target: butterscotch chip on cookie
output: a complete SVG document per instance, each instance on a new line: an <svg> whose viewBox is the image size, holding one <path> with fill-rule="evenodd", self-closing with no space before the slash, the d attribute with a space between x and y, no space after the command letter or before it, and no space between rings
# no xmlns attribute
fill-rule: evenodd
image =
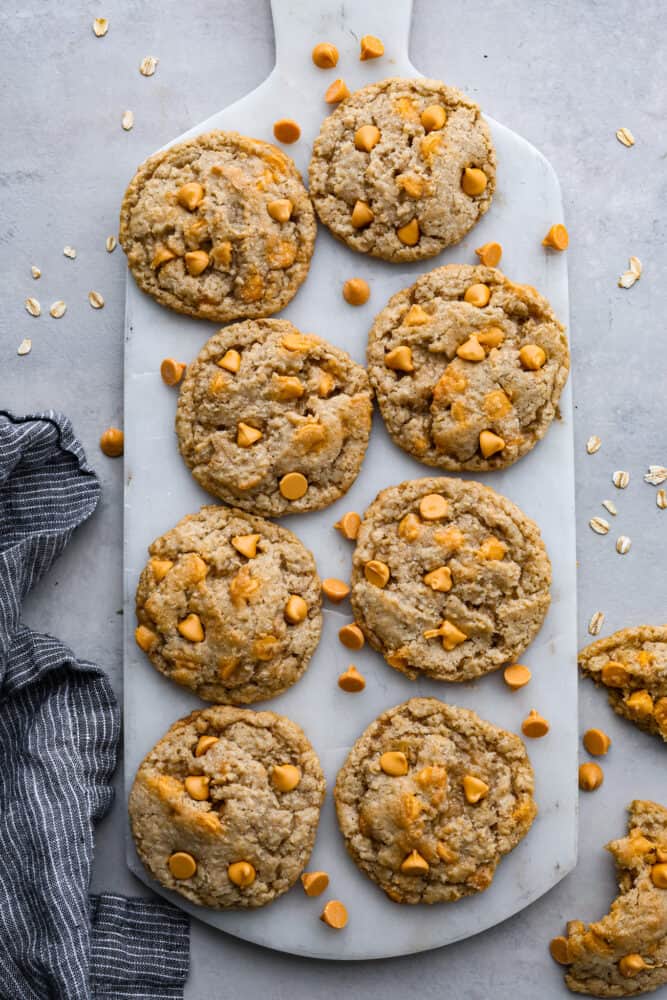
<svg viewBox="0 0 667 1000"><path fill-rule="evenodd" d="M324 122L314 146L309 171L311 196L321 222L352 249L391 261L409 261L427 258L460 241L490 206L495 184L495 154L489 131L477 105L459 91L436 80L393 78L369 85L349 96Z"/></svg>
<svg viewBox="0 0 667 1000"><path fill-rule="evenodd" d="M338 820L348 851L361 870L381 887L393 901L404 903L451 902L489 887L500 859L518 844L530 827L537 812L533 797L533 771L521 738L479 718L474 712L429 698L414 698L384 713L370 725L354 745L336 780L335 797Z"/></svg>
<svg viewBox="0 0 667 1000"><path fill-rule="evenodd" d="M274 697L292 685L305 671L321 633L321 587L312 555L291 531L236 509L212 505L186 517L149 546L150 559L141 574L136 592L137 641L156 669L175 682L189 688L206 700L229 704L245 704Z"/></svg>
<svg viewBox="0 0 667 1000"><path fill-rule="evenodd" d="M267 320L234 324L219 331L206 344L182 381L175 424L180 450L195 479L212 494L243 509L271 517L314 510L330 504L346 492L358 474L369 439L372 412L371 391L366 372L342 350L313 335L302 333L287 321ZM228 359L231 354L235 363L230 368Z"/></svg>
<svg viewBox="0 0 667 1000"><path fill-rule="evenodd" d="M422 275L414 285L395 294L377 317L368 337L368 370L385 424L395 443L422 462L449 471L488 471L509 466L531 450L546 432L557 412L557 405L569 372L569 351L564 330L546 299L533 289L512 283L498 270L482 266L448 265Z"/></svg>
<svg viewBox="0 0 667 1000"><path fill-rule="evenodd" d="M667 840L667 809L655 802L634 800L629 807L628 835L607 845L616 862L619 892L607 915L589 925L576 919L568 923L566 935L552 939L550 950L554 960L567 967L565 982L572 992L604 998L632 996L652 991L667 983Z"/></svg>
<svg viewBox="0 0 667 1000"><path fill-rule="evenodd" d="M285 307L307 275L317 229L311 204L299 174L291 158L271 144L232 132L214 131L176 145L149 158L137 172L127 190L121 207L119 240L126 253L129 266L140 288L161 304L181 313L221 323L246 317L267 316Z"/></svg>
<svg viewBox="0 0 667 1000"><path fill-rule="evenodd" d="M579 666L584 674L607 689L609 702L616 713L631 721L641 729L658 736L667 742L667 625L657 626L645 625L621 630L586 647L579 655Z"/></svg>
<svg viewBox="0 0 667 1000"><path fill-rule="evenodd" d="M371 645L383 654L389 664L413 678L423 674L438 680L467 681L514 662L538 633L550 603L551 566L537 525L510 501L482 484L449 478L430 478L408 481L382 491L367 510L358 535L353 561L351 602L355 618Z"/></svg>
<svg viewBox="0 0 667 1000"><path fill-rule="evenodd" d="M197 904L217 909L262 907L289 889L305 868L312 850L325 791L325 780L316 754L301 728L282 715L214 705L176 722L145 758L138 770L128 801L133 836L140 859L157 881ZM286 787L273 779L288 768L297 778Z"/></svg>

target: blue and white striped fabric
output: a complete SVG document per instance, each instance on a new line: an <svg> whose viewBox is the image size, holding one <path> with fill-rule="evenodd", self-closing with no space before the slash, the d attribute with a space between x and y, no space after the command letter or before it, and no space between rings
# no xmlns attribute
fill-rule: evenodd
<svg viewBox="0 0 667 1000"><path fill-rule="evenodd" d="M93 823L109 810L113 794L110 781L116 765L121 715L106 675L94 664L79 660L56 639L33 631L20 623L21 600L66 547L74 529L94 512L101 488L66 417L53 412L18 419L0 411L0 997L4 1000L96 1000L182 998L189 960L188 918L168 903L109 895L88 896L93 848Z"/></svg>

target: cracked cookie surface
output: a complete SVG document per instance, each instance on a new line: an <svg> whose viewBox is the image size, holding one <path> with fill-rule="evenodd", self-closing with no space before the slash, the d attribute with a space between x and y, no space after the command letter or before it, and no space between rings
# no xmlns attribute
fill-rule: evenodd
<svg viewBox="0 0 667 1000"><path fill-rule="evenodd" d="M414 698L380 715L357 740L338 775L334 792L338 819L349 853L363 872L380 886L393 901L407 903L453 901L488 888L501 857L513 849L529 830L537 811L533 798L533 771L521 738L479 718L474 712L429 698Z"/></svg>
<svg viewBox="0 0 667 1000"><path fill-rule="evenodd" d="M202 699L229 704L245 704L274 697L290 687L304 672L319 640L322 625L320 584L313 556L288 529L240 511L213 505L185 518L149 546L149 561L141 573L136 594L137 642L157 669L168 678L196 692Z"/></svg>
<svg viewBox="0 0 667 1000"><path fill-rule="evenodd" d="M448 265L422 275L414 285L395 294L377 316L368 338L368 371L386 427L395 443L423 463L450 471L488 471L509 466L531 450L547 431L557 412L557 405L569 372L569 352L565 332L546 299L531 288L510 282L498 269L466 265Z"/></svg>
<svg viewBox="0 0 667 1000"><path fill-rule="evenodd" d="M508 499L479 483L439 476L405 482L382 491L364 514L353 558L351 601L355 617L371 645L383 654L389 664L412 678L424 674L438 680L466 681L500 668L521 654L539 631L550 603L551 566L537 525Z"/></svg>
<svg viewBox="0 0 667 1000"><path fill-rule="evenodd" d="M631 721L641 729L658 736L667 742L667 625L657 626L645 625L621 630L608 637L597 640L579 653L579 665L582 672L597 684L606 688L610 705L617 714Z"/></svg>
<svg viewBox="0 0 667 1000"><path fill-rule="evenodd" d="M214 131L180 143L149 158L139 169L126 191L121 209L119 239L138 286L162 305L191 316L219 322L270 315L288 304L307 275L316 233L314 212L300 176L291 158L273 145L232 132Z"/></svg>
<svg viewBox="0 0 667 1000"><path fill-rule="evenodd" d="M487 126L477 105L459 91L436 80L393 78L367 86L351 95L324 121L314 145L309 171L311 197L321 222L352 249L391 261L422 260L461 240L489 208L495 185L495 153ZM464 169L473 168L484 187L478 194L467 194L461 186ZM431 121L421 119L428 108L431 112ZM352 215L359 202L367 208L363 209Z"/></svg>
<svg viewBox="0 0 667 1000"><path fill-rule="evenodd" d="M207 343L187 371L181 386L176 418L176 428L180 451L193 475L204 488L226 502L262 515L273 517L314 510L330 504L348 490L358 473L367 447L371 427L372 395L366 372L342 350L313 335L300 333L292 324L282 319L237 323L218 332Z"/></svg>
<svg viewBox="0 0 667 1000"><path fill-rule="evenodd" d="M667 809L655 802L634 800L629 807L628 835L606 845L616 862L619 893L606 916L590 925L576 919L567 923L567 936L554 939L551 944L552 958L568 967L564 982L572 992L604 998L632 996L652 991L667 983Z"/></svg>
<svg viewBox="0 0 667 1000"><path fill-rule="evenodd" d="M317 755L300 727L282 715L214 705L176 722L144 759L138 770L129 798L129 811L135 846L144 865L157 881L199 905L220 908L254 908L264 906L289 889L305 867L313 847L326 785Z"/></svg>

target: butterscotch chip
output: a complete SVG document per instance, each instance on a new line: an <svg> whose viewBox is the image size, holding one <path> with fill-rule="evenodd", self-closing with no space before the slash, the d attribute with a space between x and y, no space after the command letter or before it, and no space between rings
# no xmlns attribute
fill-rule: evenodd
<svg viewBox="0 0 667 1000"><path fill-rule="evenodd" d="M353 278L346 281L343 286L343 297L350 305L359 306L365 304L368 300L370 296L370 288L368 284L364 279L358 278Z"/></svg>
<svg viewBox="0 0 667 1000"><path fill-rule="evenodd" d="M433 903L456 900L489 887L498 862L524 837L535 815L532 770L521 739L480 719L475 713L432 698L415 698L382 714L360 735L338 775L334 794L339 825L348 851L360 869L393 899L403 903ZM469 803L464 790L464 776L480 782L477 802Z"/></svg>
<svg viewBox="0 0 667 1000"><path fill-rule="evenodd" d="M446 478L425 478L383 490L367 510L358 535L353 560L351 603L356 621L371 645L411 678L423 674L441 680L468 680L503 666L520 656L537 634L549 606L550 566L538 529L514 504L481 484ZM378 562L391 571L378 582L367 570Z"/></svg>
<svg viewBox="0 0 667 1000"><path fill-rule="evenodd" d="M385 587L390 578L390 571L388 566L384 563L378 560L371 560L364 565L364 574L368 582L377 587L381 588Z"/></svg>
<svg viewBox="0 0 667 1000"><path fill-rule="evenodd" d="M604 731L595 728L591 728L584 733L583 742L585 748L591 755L596 756L606 755L611 745L611 741L608 735Z"/></svg>
<svg viewBox="0 0 667 1000"><path fill-rule="evenodd" d="M630 675L628 671L621 663L610 660L608 660L601 669L600 676L602 683L611 688L623 688L629 686L630 680Z"/></svg>
<svg viewBox="0 0 667 1000"><path fill-rule="evenodd" d="M267 210L271 218L279 222L287 222L291 217L294 206L288 198L277 199L268 203Z"/></svg>
<svg viewBox="0 0 667 1000"><path fill-rule="evenodd" d="M219 739L217 736L205 735L200 737L197 743L194 756L199 757L207 753L214 745L218 743Z"/></svg>
<svg viewBox="0 0 667 1000"><path fill-rule="evenodd" d="M552 939L549 946L550 953L553 959L560 964L569 965L571 961L569 953L568 942L566 938L562 936L559 936Z"/></svg>
<svg viewBox="0 0 667 1000"><path fill-rule="evenodd" d="M592 791L600 787L603 782L604 778L603 772L599 765L595 763L588 762L580 765L578 773L578 781L580 789L587 791Z"/></svg>
<svg viewBox="0 0 667 1000"><path fill-rule="evenodd" d="M347 925L348 919L348 913L343 903L337 900L331 900L326 903L321 915L320 919L328 926L334 929L342 929Z"/></svg>
<svg viewBox="0 0 667 1000"><path fill-rule="evenodd" d="M161 377L165 384L171 386L177 385L181 380L186 369L186 365L171 358L166 358L161 362L160 371Z"/></svg>
<svg viewBox="0 0 667 1000"><path fill-rule="evenodd" d="M350 96L350 92L345 82L341 79L336 79L327 89L324 96L325 103L336 104L344 100Z"/></svg>
<svg viewBox="0 0 667 1000"><path fill-rule="evenodd" d="M301 130L297 122L291 119L278 119L274 124L273 129L274 137L279 141L286 144L291 144L295 142L300 138Z"/></svg>
<svg viewBox="0 0 667 1000"><path fill-rule="evenodd" d="M409 373L414 371L414 367L412 359L412 353L410 348L404 345L400 345L384 355L384 364L389 368L395 371L400 371Z"/></svg>
<svg viewBox="0 0 667 1000"><path fill-rule="evenodd" d="M321 629L321 587L312 556L292 533L265 520L223 506L211 506L187 517L149 546L150 560L140 576L136 598L138 625L137 640L157 670L206 699L220 703L245 704L273 697L290 687L303 673L318 642ZM155 569L166 564L170 568L163 574Z"/></svg>
<svg viewBox="0 0 667 1000"><path fill-rule="evenodd" d="M301 771L297 766L290 764L274 765L271 776L272 783L279 791L286 792L294 790L299 784L301 780Z"/></svg>
<svg viewBox="0 0 667 1000"><path fill-rule="evenodd" d="M421 276L413 286L396 293L376 318L368 338L368 370L385 424L395 443L420 461L449 471L487 471L507 467L531 450L544 436L557 411L558 402L569 371L569 353L564 330L544 298L509 281L499 271L482 266L448 265ZM386 361L400 351L410 358L409 367L394 369ZM479 445L482 432L486 441L505 444L485 453Z"/></svg>
<svg viewBox="0 0 667 1000"><path fill-rule="evenodd" d="M549 230L542 242L543 246L559 251L565 251L569 244L569 235L565 226L561 224L554 224Z"/></svg>
<svg viewBox="0 0 667 1000"><path fill-rule="evenodd" d="M463 780L463 787L466 800L471 804L476 804L488 795L489 789L489 785L482 780L472 775L464 775Z"/></svg>
<svg viewBox="0 0 667 1000"><path fill-rule="evenodd" d="M109 457L119 457L123 455L124 447L124 434L122 430L114 427L110 427L104 431L100 438L100 448L105 455Z"/></svg>
<svg viewBox="0 0 667 1000"><path fill-rule="evenodd" d="M479 444L480 450L484 459L489 459L494 455L504 450L506 443L503 438L489 430L482 430L479 436Z"/></svg>
<svg viewBox="0 0 667 1000"><path fill-rule="evenodd" d="M209 790L210 778L207 776L187 776L184 781L184 786L187 793L196 801L204 801L208 799L209 795Z"/></svg>
<svg viewBox="0 0 667 1000"><path fill-rule="evenodd" d="M487 126L476 105L461 93L435 80L393 78L369 85L354 93L324 122L314 146L310 169L310 192L320 219L334 234L356 250L389 260L407 261L429 258L462 238L489 207L495 184L495 156ZM471 159L484 166L489 187L477 198L471 199L462 189L458 178ZM362 221L351 211L356 200L373 212ZM350 156L350 145L355 145L358 152Z"/></svg>
<svg viewBox="0 0 667 1000"><path fill-rule="evenodd" d="M652 866L651 871L651 880L656 887L663 890L667 889L667 863L659 863Z"/></svg>
<svg viewBox="0 0 667 1000"><path fill-rule="evenodd" d="M165 887L176 890L193 903L218 909L262 907L289 889L301 875L312 849L326 786L318 758L302 730L285 716L218 705L194 712L175 723L140 764L129 798L130 823L139 856L150 873ZM301 779L288 790L276 786L276 775L294 767ZM203 739L213 741L205 755L198 754ZM192 790L207 785L207 796L191 795Z"/></svg>
<svg viewBox="0 0 667 1000"><path fill-rule="evenodd" d="M149 158L140 168L126 191L121 210L120 242L127 255L129 266L141 289L169 308L203 319L224 322L245 317L266 316L283 308L292 298L307 274L315 237L315 220L309 198L293 161L276 146L232 132L214 131L178 144ZM268 205L292 205L288 220L272 216Z"/></svg>
<svg viewBox="0 0 667 1000"><path fill-rule="evenodd" d="M550 726L546 719L539 714L535 709L532 709L522 723L521 728L524 735L530 738L539 738L543 737L549 732Z"/></svg>
<svg viewBox="0 0 667 1000"><path fill-rule="evenodd" d="M366 683L365 679L361 673L352 664L346 670L338 676L338 686L344 691L351 693L357 693L365 689Z"/></svg>
<svg viewBox="0 0 667 1000"><path fill-rule="evenodd" d="M500 243L496 242L489 242L475 249L475 253L479 258L480 264L489 267L498 267L502 256L502 247Z"/></svg>
<svg viewBox="0 0 667 1000"><path fill-rule="evenodd" d="M365 640L363 633L357 624L353 623L342 627L338 633L340 642L347 648L357 651L363 647Z"/></svg>
<svg viewBox="0 0 667 1000"><path fill-rule="evenodd" d="M485 172L479 168L473 167L466 167L463 171L461 179L461 186L464 192L471 197L476 197L484 193L488 184L488 178Z"/></svg>
<svg viewBox="0 0 667 1000"><path fill-rule="evenodd" d="M336 46L331 43L317 43L312 50L312 61L318 68L325 69L334 68L337 64L339 56Z"/></svg>
<svg viewBox="0 0 667 1000"><path fill-rule="evenodd" d="M624 956L619 960L618 967L619 973L626 978L633 977L637 975L644 970L647 966L640 954L633 953Z"/></svg>
<svg viewBox="0 0 667 1000"><path fill-rule="evenodd" d="M333 602L338 603L345 599L350 594L350 587L345 582L335 578L325 578L322 582L322 589L325 596Z"/></svg>
<svg viewBox="0 0 667 1000"><path fill-rule="evenodd" d="M305 894L310 897L316 897L322 894L328 888L329 882L329 877L327 873L323 871L317 871L313 872L304 872L301 876L301 882L303 886Z"/></svg>
<svg viewBox="0 0 667 1000"><path fill-rule="evenodd" d="M363 228L367 226L373 221L374 215L373 211L367 203L357 199L353 208L350 218L351 225L357 229Z"/></svg>
<svg viewBox="0 0 667 1000"><path fill-rule="evenodd" d="M528 667L520 664L516 664L505 668L503 675L504 681L511 690L517 690L523 687L531 681L532 674Z"/></svg>
<svg viewBox="0 0 667 1000"><path fill-rule="evenodd" d="M208 341L188 368L181 385L175 424L181 453L199 484L228 504L272 517L318 509L336 500L349 488L359 472L370 434L372 409L371 392L365 370L341 350L315 336L303 334L286 320L259 320L225 326Z"/></svg>
<svg viewBox="0 0 667 1000"><path fill-rule="evenodd" d="M381 57L384 53L384 46L382 42L378 37L371 35L365 35L361 37L360 46L360 60L364 61Z"/></svg>
<svg viewBox="0 0 667 1000"><path fill-rule="evenodd" d="M356 540L361 522L360 516L355 512L348 512L333 526L348 540Z"/></svg>
<svg viewBox="0 0 667 1000"><path fill-rule="evenodd" d="M150 560L150 566L153 572L156 582L162 580L173 567L174 561L155 558Z"/></svg>

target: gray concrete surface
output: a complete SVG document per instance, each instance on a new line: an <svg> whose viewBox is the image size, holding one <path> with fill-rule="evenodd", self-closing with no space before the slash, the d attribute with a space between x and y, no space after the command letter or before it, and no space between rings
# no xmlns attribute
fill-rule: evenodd
<svg viewBox="0 0 667 1000"><path fill-rule="evenodd" d="M52 406L68 412L105 487L100 507L25 607L28 624L56 634L106 669L121 694L121 582L122 464L104 459L97 450L98 433L111 422L122 426L122 382L124 262L121 252L105 253L105 236L116 231L118 204L135 166L156 147L249 90L269 73L274 53L267 0L177 0L56 3L52 0L5 1L0 8L0 63L3 73L0 245L2 405L21 413ZM648 463L667 464L664 404L666 367L667 160L667 73L659 42L665 26L662 0L570 0L512 3L507 0L416 0L411 48L412 61L427 75L445 78L474 96L489 113L525 136L548 156L561 179L570 234L571 334L576 415L580 639L585 643L587 619L599 608L607 614L603 634L626 625L666 620L667 513L655 507L655 489L641 482ZM443 997L563 997L561 972L549 959L545 945L569 917L592 919L604 912L614 888L612 866L601 845L622 830L625 806L634 796L667 799L664 747L613 717L600 693L581 685L580 727L604 726L615 743L605 763L606 783L596 794L582 797L579 867L545 898L490 932L440 951L386 962L346 965L298 960L229 939L195 922L188 1000L218 996L310 1000L348 993L356 998ZM98 829L94 888L137 894L144 891L125 869L121 798ZM619 512L609 536L598 537L586 525L605 497L615 499ZM644 277L632 290L618 290L615 280L632 253L644 262ZM140 77L137 63L150 52L161 59L153 79ZM90 23L95 15L109 16L112 26L105 40L94 39ZM613 136L621 124L632 129L638 144L628 151ZM33 320L22 307L28 294L40 299L45 315ZM618 492L609 478L616 468L631 472L629 489ZM103 292L107 307L95 313L85 299L91 287ZM51 301L65 299L68 313L58 322L47 315ZM632 537L632 551L622 558L613 548L620 532ZM137 123L129 134L119 128L124 109L133 109ZM586 455L585 440L598 433L603 446L595 456ZM30 356L15 356L22 337L34 340ZM79 250L75 262L61 255L67 242ZM30 264L41 266L43 277L33 282ZM447 920L446 909L439 908L432 919Z"/></svg>

